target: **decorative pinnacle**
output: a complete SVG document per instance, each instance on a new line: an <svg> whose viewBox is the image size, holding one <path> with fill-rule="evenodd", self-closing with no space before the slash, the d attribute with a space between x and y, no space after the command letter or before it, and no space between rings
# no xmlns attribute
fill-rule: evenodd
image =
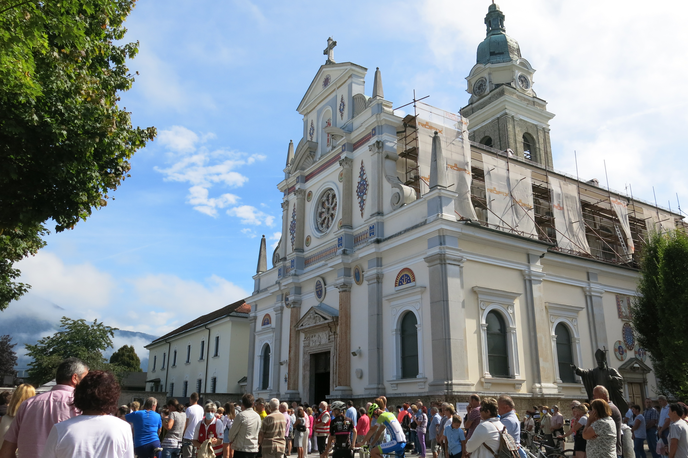
<svg viewBox="0 0 688 458"><path fill-rule="evenodd" d="M446 162L443 153L440 138L438 132L435 132L433 138L432 143L430 173L430 181L429 185L431 190L438 187L443 188L447 188L448 182L446 168Z"/></svg>
<svg viewBox="0 0 688 458"><path fill-rule="evenodd" d="M264 234L261 240L260 247L259 256L256 273L261 273L267 271L267 264L266 243L266 239Z"/></svg>
<svg viewBox="0 0 688 458"><path fill-rule="evenodd" d="M382 84L381 73L379 67L377 67L375 72L372 96L374 98L384 98L383 86Z"/></svg>

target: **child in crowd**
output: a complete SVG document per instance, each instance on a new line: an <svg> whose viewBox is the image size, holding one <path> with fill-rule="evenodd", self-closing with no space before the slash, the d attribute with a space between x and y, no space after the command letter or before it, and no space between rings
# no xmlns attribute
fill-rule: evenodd
<svg viewBox="0 0 688 458"><path fill-rule="evenodd" d="M464 449L466 440L463 429L460 428L462 421L460 415L453 415L451 423L445 427L444 435L447 441L447 450L450 458L460 458L462 454L462 450Z"/></svg>

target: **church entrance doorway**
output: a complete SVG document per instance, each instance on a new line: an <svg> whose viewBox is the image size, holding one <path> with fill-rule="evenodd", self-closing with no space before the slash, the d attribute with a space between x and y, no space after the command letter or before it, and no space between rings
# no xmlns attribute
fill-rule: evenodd
<svg viewBox="0 0 688 458"><path fill-rule="evenodd" d="M309 392L312 393L311 404L317 404L322 401L326 401L327 397L330 393L331 376L330 369L330 352L311 353L310 357L311 361L310 362L311 373L310 382L310 388Z"/></svg>
<svg viewBox="0 0 688 458"><path fill-rule="evenodd" d="M644 395L643 385L640 383L628 383L629 398L631 402L631 404L635 404L639 405L643 410L644 402L644 398L643 393Z"/></svg>

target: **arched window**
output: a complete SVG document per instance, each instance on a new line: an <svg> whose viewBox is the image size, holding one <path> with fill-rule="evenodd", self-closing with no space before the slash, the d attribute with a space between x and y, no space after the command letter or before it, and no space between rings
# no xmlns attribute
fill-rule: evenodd
<svg viewBox="0 0 688 458"><path fill-rule="evenodd" d="M487 347L489 371L493 377L510 377L507 338L507 328L503 317L497 311L492 311L487 314L486 321L487 327L486 331L487 337Z"/></svg>
<svg viewBox="0 0 688 458"><path fill-rule="evenodd" d="M265 344L261 353L261 366L260 389L264 390L268 389L269 385L270 368L271 352L269 344Z"/></svg>
<svg viewBox="0 0 688 458"><path fill-rule="evenodd" d="M401 349L401 375L403 379L417 377L419 373L418 354L418 339L417 320L415 314L411 312L407 312L403 317L400 325Z"/></svg>
<svg viewBox="0 0 688 458"><path fill-rule="evenodd" d="M526 159L536 161L536 146L535 139L529 133L525 133L522 138L523 142L524 158Z"/></svg>
<svg viewBox="0 0 688 458"><path fill-rule="evenodd" d="M491 147L493 146L493 141L491 137L489 136L485 136L480 140L480 144L482 144L486 146Z"/></svg>
<svg viewBox="0 0 688 458"><path fill-rule="evenodd" d="M572 346L572 341L570 332L566 325L559 323L555 328L557 356L559 371L559 375L562 382L567 383L574 383L576 382L573 370L570 364L574 364Z"/></svg>

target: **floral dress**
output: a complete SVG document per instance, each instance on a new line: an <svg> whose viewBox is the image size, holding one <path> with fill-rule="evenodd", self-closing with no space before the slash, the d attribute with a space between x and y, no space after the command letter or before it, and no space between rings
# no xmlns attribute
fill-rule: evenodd
<svg viewBox="0 0 688 458"><path fill-rule="evenodd" d="M616 458L616 426L611 416L595 420L591 426L597 437L587 440L586 447L586 458Z"/></svg>

